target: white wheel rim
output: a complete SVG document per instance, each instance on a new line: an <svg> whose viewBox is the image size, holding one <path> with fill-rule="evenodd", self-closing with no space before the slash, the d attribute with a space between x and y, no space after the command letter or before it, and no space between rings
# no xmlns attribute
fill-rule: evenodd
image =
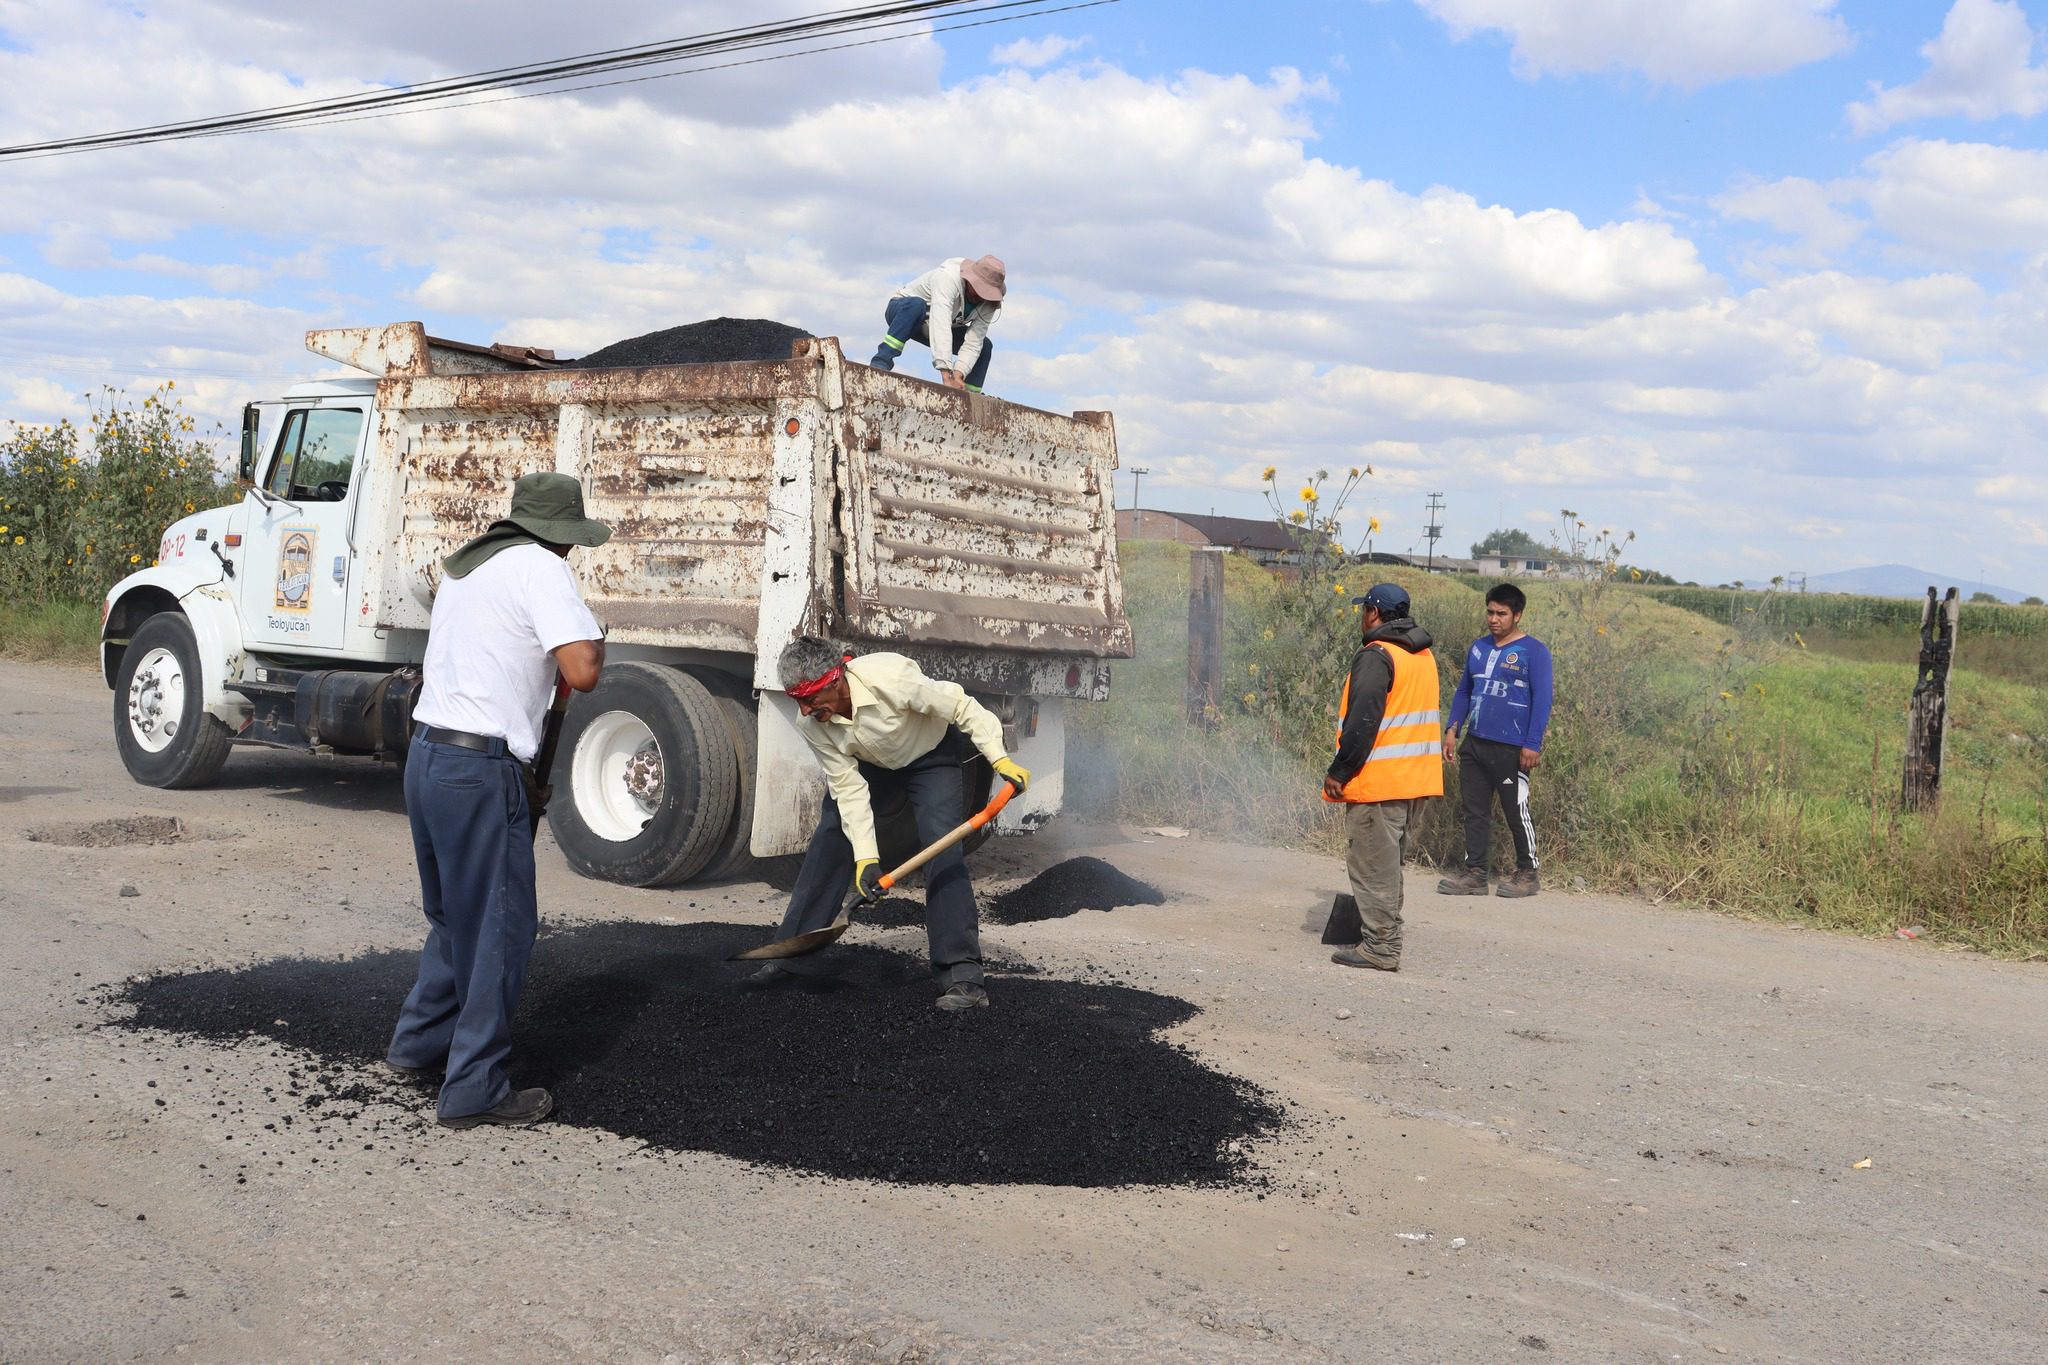
<svg viewBox="0 0 2048 1365"><path fill-rule="evenodd" d="M612 710L593 719L577 743L571 761L571 785L577 813L591 833L607 841L624 842L639 836L660 804L664 785L664 768L661 748L646 723L630 712Z"/></svg>
<svg viewBox="0 0 2048 1365"><path fill-rule="evenodd" d="M145 655L132 676L127 695L127 713L131 736L140 747L151 753L160 753L172 744L180 727L185 701L185 684L177 658L170 648L159 646Z"/></svg>

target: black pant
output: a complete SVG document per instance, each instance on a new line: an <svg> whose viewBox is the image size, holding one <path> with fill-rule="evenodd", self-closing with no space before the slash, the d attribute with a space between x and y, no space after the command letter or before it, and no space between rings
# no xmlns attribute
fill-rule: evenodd
<svg viewBox="0 0 2048 1365"><path fill-rule="evenodd" d="M1463 811L1467 867L1485 871L1490 863L1491 808L1496 798L1503 811L1514 845L1518 870L1535 870L1538 864L1534 849L1534 833L1529 811L1529 776L1520 767L1520 746L1467 736L1459 746L1460 787Z"/></svg>
<svg viewBox="0 0 2048 1365"><path fill-rule="evenodd" d="M961 847L956 844L926 865L926 913L930 958L935 973L946 983L983 981L976 903ZM900 769L888 770L863 762L859 769L869 788L871 805L879 809L900 792L911 805L921 844L928 845L952 830L963 818L963 776L957 743L950 734L933 750ZM828 795L819 824L806 852L778 938L826 927L836 916L852 886L853 850L843 831L837 802Z"/></svg>

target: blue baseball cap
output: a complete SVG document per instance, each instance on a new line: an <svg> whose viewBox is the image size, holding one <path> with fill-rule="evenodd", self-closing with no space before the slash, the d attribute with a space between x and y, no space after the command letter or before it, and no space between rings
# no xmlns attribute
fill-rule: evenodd
<svg viewBox="0 0 2048 1365"><path fill-rule="evenodd" d="M1360 609L1369 606L1378 611L1382 618L1390 620L1408 616L1412 610L1410 598L1406 590L1394 583L1380 583L1373 586L1357 599Z"/></svg>

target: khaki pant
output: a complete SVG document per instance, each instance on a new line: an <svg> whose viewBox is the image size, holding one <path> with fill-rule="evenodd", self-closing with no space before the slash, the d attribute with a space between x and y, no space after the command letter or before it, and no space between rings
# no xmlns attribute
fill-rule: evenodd
<svg viewBox="0 0 2048 1365"><path fill-rule="evenodd" d="M1405 799L1353 804L1346 807L1345 820L1348 841L1347 870L1363 927L1365 946L1398 955L1402 945L1403 864L1407 831L1417 801Z"/></svg>

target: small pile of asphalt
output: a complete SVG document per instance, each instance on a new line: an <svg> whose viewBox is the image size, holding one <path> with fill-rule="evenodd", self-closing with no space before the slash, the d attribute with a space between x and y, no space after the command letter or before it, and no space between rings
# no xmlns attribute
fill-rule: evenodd
<svg viewBox="0 0 2048 1365"><path fill-rule="evenodd" d="M1284 1116L1258 1087L1205 1067L1185 1050L1156 1036L1197 1013L1187 1001L1118 984L994 975L991 1008L952 1015L931 1008L937 990L922 957L844 943L805 961L801 987L745 994L735 984L750 967L723 959L765 939L760 926L608 924L552 929L538 943L514 1035L513 1082L553 1089L561 1122L605 1129L658 1150L701 1151L820 1175L919 1184L1157 1185L1267 1183L1250 1172L1242 1150ZM157 975L114 988L115 1026L225 1043L267 1039L311 1055L302 1098L310 1119L371 1122L389 1032L416 970L416 951L385 951L343 960L279 959L243 968Z"/></svg>
<svg viewBox="0 0 2048 1365"><path fill-rule="evenodd" d="M570 362L571 367L603 368L746 361L771 361L791 359L793 342L813 335L806 330L773 320L719 317L619 341Z"/></svg>
<svg viewBox="0 0 2048 1365"><path fill-rule="evenodd" d="M1056 864L1024 884L993 899L984 909L984 919L1001 924L1017 924L1068 917L1082 910L1108 911L1130 905L1162 905L1166 897L1155 887L1134 879L1098 858L1082 856Z"/></svg>

